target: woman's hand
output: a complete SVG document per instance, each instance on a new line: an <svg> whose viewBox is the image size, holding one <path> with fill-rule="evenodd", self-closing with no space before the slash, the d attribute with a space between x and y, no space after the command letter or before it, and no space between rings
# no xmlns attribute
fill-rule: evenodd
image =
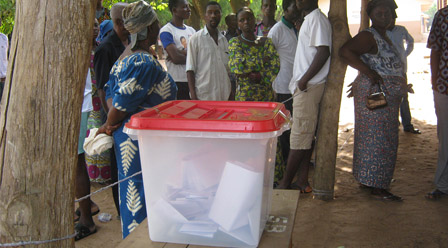
<svg viewBox="0 0 448 248"><path fill-rule="evenodd" d="M115 125L108 125L106 121L100 128L99 127L97 132L95 136L95 137L100 134L105 133L107 135L112 136L112 133L116 130L121 126L121 122Z"/></svg>
<svg viewBox="0 0 448 248"><path fill-rule="evenodd" d="M259 84L261 81L261 74L262 73L258 72L253 71L248 74L249 81L254 84Z"/></svg>
<svg viewBox="0 0 448 248"><path fill-rule="evenodd" d="M348 86L349 89L345 92L348 93L347 97L350 98L354 96L353 91L353 83L350 83Z"/></svg>

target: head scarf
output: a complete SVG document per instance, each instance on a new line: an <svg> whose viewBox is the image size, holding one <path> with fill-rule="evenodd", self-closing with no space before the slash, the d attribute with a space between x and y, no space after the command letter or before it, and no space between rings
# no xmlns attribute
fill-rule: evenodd
<svg viewBox="0 0 448 248"><path fill-rule="evenodd" d="M386 6L390 9L392 16L394 19L398 17L397 16L395 10L395 9L399 7L396 4L394 0L372 0L368 3L366 11L369 17L373 9L378 6L382 5Z"/></svg>
<svg viewBox="0 0 448 248"><path fill-rule="evenodd" d="M135 47L137 41L147 39L147 29L146 27L151 25L157 20L157 16L153 8L149 4L142 0L130 4L124 8L122 13L124 22L124 27L128 30L131 35L131 48Z"/></svg>
<svg viewBox="0 0 448 248"><path fill-rule="evenodd" d="M100 25L100 29L98 37L97 36L96 40L99 44L107 35L113 28L113 24L111 20L104 20Z"/></svg>

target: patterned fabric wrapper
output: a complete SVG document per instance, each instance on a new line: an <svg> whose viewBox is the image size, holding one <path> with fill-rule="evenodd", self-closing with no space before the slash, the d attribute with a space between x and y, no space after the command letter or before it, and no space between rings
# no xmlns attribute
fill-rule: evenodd
<svg viewBox="0 0 448 248"><path fill-rule="evenodd" d="M109 150L97 155L90 155L86 154L85 156L88 173L91 182L96 182L101 184L106 183L111 180L110 154L111 150ZM93 109L90 113L88 120L87 127L88 129L99 128L102 124L101 114L100 112L101 106L101 102L99 97L98 92L93 65L94 52L92 50L90 65L90 70L92 78L92 97Z"/></svg>
<svg viewBox="0 0 448 248"><path fill-rule="evenodd" d="M112 104L117 110L129 113L120 126L113 134L114 140L114 146L117 162L119 180L141 171L141 167L138 143L123 132L123 128L133 114L167 101L175 99L177 92L177 87L170 75L166 72L157 60L147 53L138 52L128 56L116 62L112 68L110 73L109 80L104 89L106 93L106 99L112 98ZM122 233L124 238L138 226L146 217L145 195L142 176L139 175L119 184L120 210L122 225Z"/></svg>
<svg viewBox="0 0 448 248"><path fill-rule="evenodd" d="M394 171L397 156L398 142L398 132L399 122L398 118L399 108L403 95L406 94L406 84L404 78L395 76L383 77L384 84L382 87L386 95L387 106L377 109L371 110L366 107L366 98L370 94L371 82L365 75L360 75L355 81L353 86L355 109L355 127L354 144L353 167L353 174L356 180L361 184L376 188L386 189L389 187Z"/></svg>

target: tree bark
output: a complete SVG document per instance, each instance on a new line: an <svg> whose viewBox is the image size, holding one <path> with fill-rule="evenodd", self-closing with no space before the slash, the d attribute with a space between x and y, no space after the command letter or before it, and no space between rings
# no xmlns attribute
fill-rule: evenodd
<svg viewBox="0 0 448 248"><path fill-rule="evenodd" d="M236 12L241 8L245 6L249 6L250 2L249 0L230 0L230 4L232 9L234 13L238 13Z"/></svg>
<svg viewBox="0 0 448 248"><path fill-rule="evenodd" d="M200 14L200 12L203 10L198 9L197 5L196 4L192 4L190 8L191 8L191 14L190 18L186 20L187 25L191 26L192 27L197 31L201 29L201 24L203 19L200 18L202 18Z"/></svg>
<svg viewBox="0 0 448 248"><path fill-rule="evenodd" d="M81 111L84 89L90 56L94 15L96 0L17 0L16 6L15 26L11 46L7 77L1 105L0 132L0 243L47 240L68 236L74 233L73 215L74 211L74 184ZM73 238L62 241L28 247L74 247Z"/></svg>
<svg viewBox="0 0 448 248"><path fill-rule="evenodd" d="M369 21L371 20L369 18L366 11L367 7L367 5L370 0L361 0L361 7L360 14L361 18L360 23L360 27L359 32L369 27L370 25Z"/></svg>
<svg viewBox="0 0 448 248"><path fill-rule="evenodd" d="M340 48L350 37L347 19L346 0L331 0L330 5L329 17L332 27L332 45L330 70L323 98L321 102L319 122L316 147L316 167L314 172L313 187L313 193L316 199L327 200L333 199L334 195L335 169L337 150L338 127L340 107L344 79L347 65L342 62L338 55Z"/></svg>

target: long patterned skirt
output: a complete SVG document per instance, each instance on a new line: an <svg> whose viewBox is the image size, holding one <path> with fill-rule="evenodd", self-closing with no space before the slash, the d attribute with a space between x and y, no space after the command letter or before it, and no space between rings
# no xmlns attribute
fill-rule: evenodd
<svg viewBox="0 0 448 248"><path fill-rule="evenodd" d="M120 210L123 239L139 225L147 216L146 211L145 197L142 174L141 174L124 181L119 184ZM113 133L114 141L114 146L118 169L118 179L120 180L141 171L141 166L138 142L131 139L127 134L123 133L124 124ZM125 124L127 121L123 121Z"/></svg>
<svg viewBox="0 0 448 248"><path fill-rule="evenodd" d="M403 78L390 76L383 78L384 82L381 86L386 95L387 106L379 109L369 110L366 106L367 97L372 89L377 89L377 86L372 86L369 79L364 75L360 75L356 79L353 85L355 112L355 129L354 144L353 167L353 175L358 182L364 185L371 187L385 189L389 187L394 171L397 155L398 144L399 108L402 98L406 92L405 82Z"/></svg>
<svg viewBox="0 0 448 248"><path fill-rule="evenodd" d="M88 174L91 182L105 183L111 180L111 167L110 163L111 151L110 149L100 154L94 155L90 155L86 154L86 165L88 170ZM93 95L92 97L93 109L90 113L87 125L88 129L99 128L103 124L102 122L100 110L101 108L101 103L96 86L96 82L92 84L92 89Z"/></svg>

